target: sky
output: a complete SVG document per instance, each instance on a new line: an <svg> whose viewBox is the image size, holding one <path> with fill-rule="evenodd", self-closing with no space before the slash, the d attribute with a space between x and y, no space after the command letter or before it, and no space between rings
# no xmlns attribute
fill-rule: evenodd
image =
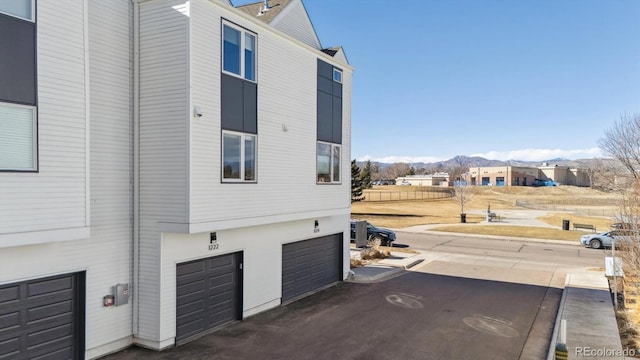
<svg viewBox="0 0 640 360"><path fill-rule="evenodd" d="M352 159L386 162L428 162L446 160L458 155L479 156L494 160L544 161L556 158L579 159L607 156L597 146L607 129L624 116L640 115L640 0L386 0L303 0L323 48L342 45L350 64L354 68L352 102ZM256 2L235 0L234 5Z"/></svg>

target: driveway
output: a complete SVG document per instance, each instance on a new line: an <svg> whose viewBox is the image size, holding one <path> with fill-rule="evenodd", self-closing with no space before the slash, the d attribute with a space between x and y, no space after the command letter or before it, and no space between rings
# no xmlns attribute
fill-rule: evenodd
<svg viewBox="0 0 640 360"><path fill-rule="evenodd" d="M372 284L342 283L298 301L249 318L182 346L159 353L138 348L134 348L106 357L110 360L151 359L400 359L516 359L529 357L523 353L527 339L536 335L530 333L533 326L549 330L554 324L539 320L553 317L560 299L561 289L540 286L411 272L386 281Z"/></svg>

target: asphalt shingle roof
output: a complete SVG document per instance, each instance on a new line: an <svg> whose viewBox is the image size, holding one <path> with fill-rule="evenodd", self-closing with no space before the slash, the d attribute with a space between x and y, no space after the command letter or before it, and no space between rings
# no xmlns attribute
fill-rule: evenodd
<svg viewBox="0 0 640 360"><path fill-rule="evenodd" d="M291 0L268 0L269 7L269 11L262 11L264 8L264 1L239 6L236 8L268 24L288 5ZM262 14L260 16L257 14Z"/></svg>

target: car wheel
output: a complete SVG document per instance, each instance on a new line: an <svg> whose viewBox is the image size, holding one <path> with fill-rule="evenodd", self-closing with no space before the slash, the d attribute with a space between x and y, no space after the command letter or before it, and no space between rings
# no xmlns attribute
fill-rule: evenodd
<svg viewBox="0 0 640 360"><path fill-rule="evenodd" d="M382 240L382 239L379 235L375 235L369 238L368 245L372 247L378 246L381 244Z"/></svg>
<svg viewBox="0 0 640 360"><path fill-rule="evenodd" d="M597 239L592 239L590 242L590 247L594 249L600 249L602 247L602 243L601 240Z"/></svg>

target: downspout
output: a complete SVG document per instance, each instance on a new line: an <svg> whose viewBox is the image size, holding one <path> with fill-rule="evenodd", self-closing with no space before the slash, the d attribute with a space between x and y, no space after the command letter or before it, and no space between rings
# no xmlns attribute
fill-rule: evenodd
<svg viewBox="0 0 640 360"><path fill-rule="evenodd" d="M140 206L139 202L140 190L139 186L140 182L139 163L140 159L139 148L139 140L140 136L139 131L139 62L140 64L139 51L140 47L139 40L139 3L135 0L131 0L133 8L133 117L133 217L133 291L132 322L132 332L135 337L139 332L139 314L140 298L139 300L140 288L139 282L140 276L139 272L140 254Z"/></svg>

